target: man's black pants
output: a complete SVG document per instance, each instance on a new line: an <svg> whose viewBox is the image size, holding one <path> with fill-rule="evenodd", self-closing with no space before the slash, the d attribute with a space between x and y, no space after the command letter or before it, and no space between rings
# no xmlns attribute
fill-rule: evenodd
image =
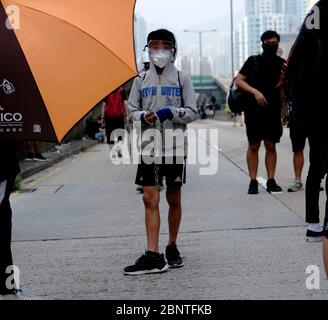
<svg viewBox="0 0 328 320"><path fill-rule="evenodd" d="M7 179L5 194L3 200L0 205L0 294L6 294L12 292L6 286L6 281L10 274L6 274L6 270L8 266L12 266L13 262L11 248L12 226L12 212L9 200L11 192L12 192L15 179L14 177Z"/></svg>

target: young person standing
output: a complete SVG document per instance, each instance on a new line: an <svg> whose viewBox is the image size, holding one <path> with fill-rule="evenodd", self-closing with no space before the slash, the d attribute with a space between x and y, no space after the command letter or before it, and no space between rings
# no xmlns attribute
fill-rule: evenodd
<svg viewBox="0 0 328 320"><path fill-rule="evenodd" d="M177 151L177 147L173 146L173 153L167 151L165 141L160 147L164 153L160 156L143 153L138 168L136 184L144 187L143 201L145 207L147 242L147 251L139 258L134 265L129 266L124 269L125 275L135 275L164 272L170 267L174 268L183 266L183 262L177 247L177 242L182 213L181 200L181 188L185 181L185 172L187 149L187 142L184 134L183 139L183 154ZM169 129L179 129L184 133L187 124L199 118L193 86L190 77L176 69L174 65L177 52L177 45L175 37L170 31L162 29L149 33L147 40L151 68L135 80L129 99L129 111L133 120L141 123L143 135L149 130L156 130L162 138ZM160 221L159 202L164 176L166 183L166 197L169 207L168 219L169 225L169 238L165 252L167 263L163 254L160 254L159 243ZM142 138L142 150L144 145Z"/></svg>

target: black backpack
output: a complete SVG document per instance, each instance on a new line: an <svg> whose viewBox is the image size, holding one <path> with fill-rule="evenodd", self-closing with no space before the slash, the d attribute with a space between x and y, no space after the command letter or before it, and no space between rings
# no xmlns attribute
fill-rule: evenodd
<svg viewBox="0 0 328 320"><path fill-rule="evenodd" d="M249 102L250 94L240 89L235 85L236 77L235 77L232 82L229 88L228 96L227 97L227 103L232 113L237 114L244 112ZM254 69L252 74L252 78L247 81L248 83L252 83L256 75L259 62L257 56L253 56L254 60Z"/></svg>

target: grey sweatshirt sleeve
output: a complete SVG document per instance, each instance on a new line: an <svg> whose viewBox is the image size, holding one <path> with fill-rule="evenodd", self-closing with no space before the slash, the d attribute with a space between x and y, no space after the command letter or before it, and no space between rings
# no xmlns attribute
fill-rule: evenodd
<svg viewBox="0 0 328 320"><path fill-rule="evenodd" d="M191 78L183 72L179 72L180 76L181 85L183 90L184 107L170 107L174 115L172 121L181 124L187 124L199 119L200 117L197 107L195 93Z"/></svg>
<svg viewBox="0 0 328 320"><path fill-rule="evenodd" d="M142 108L142 106L141 101L142 101L141 94L141 82L142 82L140 77L139 77L134 80L134 82L129 96L128 103L128 108L130 117L132 121L140 121L141 119L141 115L145 113L146 113Z"/></svg>

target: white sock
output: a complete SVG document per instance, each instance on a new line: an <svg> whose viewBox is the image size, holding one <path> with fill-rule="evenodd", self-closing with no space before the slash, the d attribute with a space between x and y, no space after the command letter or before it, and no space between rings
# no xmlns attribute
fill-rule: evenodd
<svg viewBox="0 0 328 320"><path fill-rule="evenodd" d="M310 230L314 232L319 232L323 231L323 229L321 225L319 224L321 223L317 223L313 224L311 222L308 226L308 230Z"/></svg>

